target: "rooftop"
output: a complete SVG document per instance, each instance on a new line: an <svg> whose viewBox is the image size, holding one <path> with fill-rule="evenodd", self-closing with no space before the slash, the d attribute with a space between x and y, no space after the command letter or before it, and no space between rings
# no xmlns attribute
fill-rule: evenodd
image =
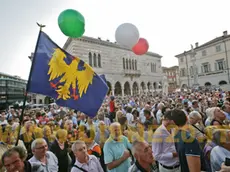
<svg viewBox="0 0 230 172"><path fill-rule="evenodd" d="M193 49L195 50L208 46L213 44L214 43L225 40L225 39L230 38L230 35L228 35L227 31L224 31L222 36L217 37L199 46L197 46ZM176 57L178 58L179 57L185 53L189 53L192 51L190 50L188 51L186 51L182 53L175 56Z"/></svg>
<svg viewBox="0 0 230 172"><path fill-rule="evenodd" d="M63 49L66 49L73 40L79 40L88 41L92 43L99 44L106 46L108 46L120 49L131 51L131 50L116 43L117 42L112 42L107 39L108 40L102 40L100 37L96 38L85 36L84 36L80 38L71 38L69 37L63 47ZM156 53L152 52L147 52L146 54L154 57L161 58L162 58L162 56Z"/></svg>
<svg viewBox="0 0 230 172"><path fill-rule="evenodd" d="M8 77L6 78L14 79L26 82L27 81L18 76L14 75L6 74L7 73L0 72L0 77L3 76Z"/></svg>

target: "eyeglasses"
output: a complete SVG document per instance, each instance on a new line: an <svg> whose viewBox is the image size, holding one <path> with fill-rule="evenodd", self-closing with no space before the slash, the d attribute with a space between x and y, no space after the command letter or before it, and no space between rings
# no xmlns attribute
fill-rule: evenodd
<svg viewBox="0 0 230 172"><path fill-rule="evenodd" d="M37 148L34 149L43 150L41 149L45 149L49 146L45 145Z"/></svg>

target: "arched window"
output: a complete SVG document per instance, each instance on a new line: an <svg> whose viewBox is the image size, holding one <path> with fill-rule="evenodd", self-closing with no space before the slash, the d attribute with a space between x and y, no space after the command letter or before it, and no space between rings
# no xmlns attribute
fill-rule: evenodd
<svg viewBox="0 0 230 172"><path fill-rule="evenodd" d="M134 60L132 60L132 70L136 69L135 68L134 64Z"/></svg>
<svg viewBox="0 0 230 172"><path fill-rule="evenodd" d="M99 53L98 56L98 67L101 68L101 57Z"/></svg>
<svg viewBox="0 0 230 172"><path fill-rule="evenodd" d="M89 52L89 65L92 66L92 54L93 53Z"/></svg>
<svg viewBox="0 0 230 172"><path fill-rule="evenodd" d="M123 57L123 69L125 69L125 59Z"/></svg>
<svg viewBox="0 0 230 172"><path fill-rule="evenodd" d="M153 64L151 62L151 72L153 72Z"/></svg>
<svg viewBox="0 0 230 172"><path fill-rule="evenodd" d="M128 64L128 59L126 59L126 69L129 69Z"/></svg>
<svg viewBox="0 0 230 172"><path fill-rule="evenodd" d="M132 59L129 59L129 67L130 71L132 67L131 60Z"/></svg>
<svg viewBox="0 0 230 172"><path fill-rule="evenodd" d="M137 70L137 60L135 60L135 70Z"/></svg>
<svg viewBox="0 0 230 172"><path fill-rule="evenodd" d="M97 67L97 58L95 52L93 58L93 63L94 67Z"/></svg>

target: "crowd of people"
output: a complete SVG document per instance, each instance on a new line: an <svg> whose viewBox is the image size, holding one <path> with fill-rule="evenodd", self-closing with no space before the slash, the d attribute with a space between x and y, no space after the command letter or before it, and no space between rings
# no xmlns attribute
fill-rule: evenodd
<svg viewBox="0 0 230 172"><path fill-rule="evenodd" d="M230 92L218 91L211 91L181 92L169 94L168 96L154 95L147 93L141 95L120 97L121 96L107 96L97 114L92 118L81 112L64 107L53 105L46 109L41 108L37 109L27 109L24 114L23 120L20 128L20 123L19 118L21 114L21 109L13 109L2 111L0 117L0 155L1 161L0 165L1 171L16 172L126 172L198 172L202 171L211 172L219 171L224 172L230 172L229 162L230 154Z"/></svg>

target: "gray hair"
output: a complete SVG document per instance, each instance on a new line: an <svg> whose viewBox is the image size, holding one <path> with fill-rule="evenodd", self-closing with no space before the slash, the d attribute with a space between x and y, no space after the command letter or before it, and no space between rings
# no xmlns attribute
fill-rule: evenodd
<svg viewBox="0 0 230 172"><path fill-rule="evenodd" d="M199 112L195 111L193 111L189 113L189 118L191 118L198 119L196 118L202 119L202 117Z"/></svg>
<svg viewBox="0 0 230 172"><path fill-rule="evenodd" d="M76 152L77 150L77 146L81 144L85 144L85 142L81 140L77 140L72 146L71 148L73 152Z"/></svg>
<svg viewBox="0 0 230 172"><path fill-rule="evenodd" d="M211 107L213 108L209 108L206 110L206 114L207 116L210 120L211 121L214 119L215 115L215 110L218 108L216 107Z"/></svg>
<svg viewBox="0 0 230 172"><path fill-rule="evenodd" d="M36 148L35 147L38 145L36 144L46 143L47 144L46 140L42 138L37 138L39 139L36 139L32 142L31 147L32 150Z"/></svg>
<svg viewBox="0 0 230 172"><path fill-rule="evenodd" d="M68 119L68 120L65 121L65 125L67 125L67 123L72 123L73 125L73 121Z"/></svg>
<svg viewBox="0 0 230 172"><path fill-rule="evenodd" d="M134 156L136 152L138 147L144 142L146 141L136 140L132 143L132 153Z"/></svg>
<svg viewBox="0 0 230 172"><path fill-rule="evenodd" d="M164 106L164 102L163 104L162 102L158 104L157 107L157 108L162 107Z"/></svg>

